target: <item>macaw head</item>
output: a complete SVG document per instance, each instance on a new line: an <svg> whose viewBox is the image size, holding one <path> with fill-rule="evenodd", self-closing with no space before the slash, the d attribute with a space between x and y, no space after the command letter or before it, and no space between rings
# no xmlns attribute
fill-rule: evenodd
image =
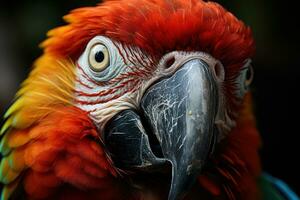
<svg viewBox="0 0 300 200"><path fill-rule="evenodd" d="M64 18L69 24L49 32L49 38L42 45L45 53L38 61L28 80L24 84L24 88L19 93L23 100L8 112L7 116L23 107L23 112L15 116L15 120L22 115L28 115L17 126L29 126L35 118L41 118L59 105L73 105L86 112L97 128L98 137L103 143L115 167L123 171L153 173L151 172L163 171L171 174L171 184L168 199L176 199L183 195L193 184L218 146L223 143L236 125L252 78L251 60L254 50L254 43L250 29L217 3L198 0L119 0L117 1L107 1L95 7L79 8ZM30 106L24 106L24 98L27 98L27 105L34 105L44 112L40 112ZM40 84L33 87L33 80ZM38 94L40 98L33 98Z"/></svg>

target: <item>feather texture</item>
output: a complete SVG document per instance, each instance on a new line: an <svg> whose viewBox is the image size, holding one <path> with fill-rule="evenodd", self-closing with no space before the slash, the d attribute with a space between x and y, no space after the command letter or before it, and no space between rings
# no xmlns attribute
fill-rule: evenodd
<svg viewBox="0 0 300 200"><path fill-rule="evenodd" d="M63 19L71 24L51 30L48 34L49 38L42 45L47 53L61 57L69 56L74 59L78 57L89 40L97 35L105 35L111 38L124 43L137 46L144 50L157 56L161 56L170 51L179 50L205 51L221 61L227 67L233 68L243 64L244 60L250 57L254 51L254 43L250 28L247 27L240 21L218 4L213 2L207 2L196 0L187 1L183 0L155 0L151 1L147 0L118 0L116 1L107 1L95 7L80 8L73 11Z"/></svg>
<svg viewBox="0 0 300 200"><path fill-rule="evenodd" d="M15 102L5 114L6 122L1 130L2 138L0 144L0 151L4 157L1 161L0 168L0 181L5 184L1 199L8 199L19 184L23 189L28 197L34 199L133 199L127 196L130 190L116 179L117 172L112 166L105 152L96 130L87 113L74 107L75 61L83 50L90 39L98 35L103 35L126 45L137 46L154 58L158 60L165 54L173 50L194 51L205 51L221 61L225 68L225 80L224 91L229 98L227 103L231 111L242 109L241 118L237 121L237 126L232 132L211 161L212 166L199 178L199 183L215 197L219 197L223 194L230 199L256 199L258 193L255 183L256 178L260 172L260 166L257 151L260 145L260 141L251 109L251 97L246 97L244 106L237 105L233 95L235 88L234 79L245 60L254 54L254 43L251 30L217 3L197 0L115 0L105 2L99 6L76 9L64 18L70 24L51 30L48 34L49 38L40 45L44 48L44 53L35 63L29 77L23 84L16 96Z"/></svg>
<svg viewBox="0 0 300 200"><path fill-rule="evenodd" d="M76 108L72 107L62 107L48 115L40 122L23 131L13 130L10 135L10 139L7 145L12 149L10 153L1 160L0 171L1 182L5 184L5 188L4 199L7 199L15 181L23 176L22 182L24 189L28 196L34 199L54 197L61 197L62 194L61 187L68 187L68 192L71 193L71 187L74 191L78 190L82 191L109 188L110 182L114 182L117 175L116 171L112 166L107 157L96 130L87 113ZM20 143L17 142L19 138ZM112 191L107 190L108 193ZM23 133L22 137L19 136Z"/></svg>
<svg viewBox="0 0 300 200"><path fill-rule="evenodd" d="M65 105L73 105L73 96L75 73L74 75L75 68L72 61L65 59L60 59L46 55L43 55L34 63L33 68L28 78L23 83L21 88L16 95L16 101L8 110L5 115L6 120L7 120L1 131L2 134L10 127L22 129L30 126L37 121L45 116L58 106Z"/></svg>
<svg viewBox="0 0 300 200"><path fill-rule="evenodd" d="M224 92L228 97L228 103L233 111L239 108L238 100L235 97L236 84L234 80L238 74L246 59L250 58L254 54L255 48L251 30L229 12L215 2L198 0L116 0L114 1L107 1L95 7L78 8L63 18L70 24L51 30L48 34L49 38L41 44L47 54L60 58L70 57L75 61L84 49L89 40L98 35L103 35L120 42L129 45L138 46L150 55L158 59L167 53L175 50L188 51L203 51L210 54L217 59L221 61L225 68L225 73ZM231 118L235 117L233 113L229 113Z"/></svg>
<svg viewBox="0 0 300 200"><path fill-rule="evenodd" d="M258 199L260 198L260 192L256 182L261 173L260 161L258 151L261 146L261 140L257 130L254 116L252 112L252 99L250 94L247 94L245 98L244 103L241 109L240 117L237 122L237 125L228 136L223 143L219 145L217 150L214 155L210 160L209 168L199 177L199 183L215 196L218 196L225 193L229 199L243 199L247 200Z"/></svg>

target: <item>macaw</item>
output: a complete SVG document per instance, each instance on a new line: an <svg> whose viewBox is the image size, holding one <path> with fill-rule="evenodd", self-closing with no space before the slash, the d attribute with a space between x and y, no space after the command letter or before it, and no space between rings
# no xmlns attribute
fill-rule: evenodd
<svg viewBox="0 0 300 200"><path fill-rule="evenodd" d="M1 130L0 150L3 157L0 166L0 180L3 185L1 199L55 199L148 200L241 199L245 200L298 198L283 183L273 177L262 174L258 152L261 142L252 110L252 100L249 88L253 77L251 59L255 50L251 29L216 2L196 0L110 0L96 6L76 9L64 17L67 25L53 29L48 34L48 38L41 45L43 53L33 65L31 72L16 95L15 100L4 116L5 122Z"/></svg>

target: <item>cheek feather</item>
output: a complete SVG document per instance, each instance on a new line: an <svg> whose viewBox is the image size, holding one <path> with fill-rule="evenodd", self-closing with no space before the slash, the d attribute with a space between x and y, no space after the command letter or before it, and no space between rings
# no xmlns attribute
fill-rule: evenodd
<svg viewBox="0 0 300 200"><path fill-rule="evenodd" d="M139 74L142 72L129 71L119 75L119 76L112 80L102 84L102 86L94 83L95 81L85 75L83 70L78 70L79 76L76 82L76 103L83 105L90 105L101 104L118 98L126 94L131 93L136 91L141 82ZM78 64L79 68L81 68Z"/></svg>

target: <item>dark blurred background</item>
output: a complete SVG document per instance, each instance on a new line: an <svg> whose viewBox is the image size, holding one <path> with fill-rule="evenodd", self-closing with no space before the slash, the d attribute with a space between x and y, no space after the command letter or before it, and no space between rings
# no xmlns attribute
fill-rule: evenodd
<svg viewBox="0 0 300 200"><path fill-rule="evenodd" d="M252 27L257 44L257 53L254 59L255 77L253 85L253 90L255 101L255 110L259 129L263 139L263 147L261 153L264 170L285 181L299 194L300 190L300 152L299 127L300 123L299 110L300 105L299 92L300 68L299 63L300 51L299 8L290 1L258 0L241 0L237 1L219 0L222 5ZM61 17L70 10L78 7L94 5L100 1L90 0L55 1L51 0L30 0L10 1L1 1L0 10L0 111L1 117L10 104L20 84L28 74L32 63L41 53L38 44L45 39L45 35L48 30L64 23Z"/></svg>

